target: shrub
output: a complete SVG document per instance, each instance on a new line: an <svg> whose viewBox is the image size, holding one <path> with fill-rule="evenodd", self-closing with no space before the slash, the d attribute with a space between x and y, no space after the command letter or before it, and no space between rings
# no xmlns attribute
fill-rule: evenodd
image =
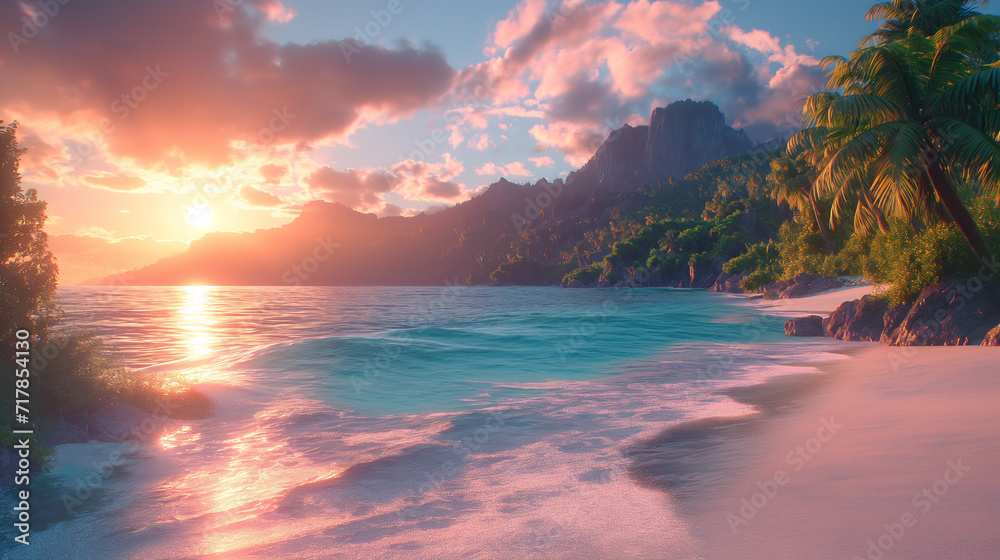
<svg viewBox="0 0 1000 560"><path fill-rule="evenodd" d="M594 284L598 279L603 269L603 263L593 263L591 265L577 269L567 274L563 278L563 282L568 283L574 281L578 281L584 284Z"/></svg>
<svg viewBox="0 0 1000 560"><path fill-rule="evenodd" d="M781 276L782 270L780 252L776 243L768 242L749 246L746 252L726 262L723 266L723 271L734 276L744 271L750 271L750 274L741 281L741 287L747 291L755 291L759 286L775 281Z"/></svg>
<svg viewBox="0 0 1000 560"><path fill-rule="evenodd" d="M974 276L979 273L980 264L956 226L949 223L939 223L928 226L916 233L908 223L897 222L893 224L888 232L880 232L863 238L859 236L856 247L847 246L856 253L861 273L871 282L890 285L884 296L889 303L894 305L913 299L923 289L955 276ZM970 209L989 245L996 250L1000 245L1000 209L995 202L980 196L970 204Z"/></svg>
<svg viewBox="0 0 1000 560"><path fill-rule="evenodd" d="M618 259L629 265L645 261L646 255L638 246L637 244L631 241L620 241L614 244L612 251L604 260L608 262L613 259Z"/></svg>

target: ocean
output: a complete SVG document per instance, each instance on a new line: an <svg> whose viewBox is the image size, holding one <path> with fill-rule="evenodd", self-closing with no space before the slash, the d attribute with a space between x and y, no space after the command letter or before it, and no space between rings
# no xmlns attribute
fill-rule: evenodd
<svg viewBox="0 0 1000 560"><path fill-rule="evenodd" d="M94 442L61 446L51 472L34 482L36 501L30 548L4 543L6 557L17 559L498 558L700 558L698 538L673 494L640 481L627 450L677 424L701 418L747 414L751 408L718 393L782 374L811 371L808 366L788 364L830 357L828 344L784 337L782 317L766 315L739 297L687 290L448 287L191 287L59 288L67 326L101 334L126 366L166 384L194 387L214 401L211 419L167 420L143 446Z"/></svg>

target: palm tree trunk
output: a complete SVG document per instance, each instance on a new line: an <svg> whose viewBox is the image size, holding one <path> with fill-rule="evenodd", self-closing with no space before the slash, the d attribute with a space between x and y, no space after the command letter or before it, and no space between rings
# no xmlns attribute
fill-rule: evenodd
<svg viewBox="0 0 1000 560"><path fill-rule="evenodd" d="M835 243L831 237L829 232L825 226L819 209L818 202L810 191L807 195L808 200L813 210L815 219L820 233L825 243L828 254L834 254L836 249Z"/></svg>
<svg viewBox="0 0 1000 560"><path fill-rule="evenodd" d="M951 217L977 258L982 262L990 264L994 262L993 254L982 235L979 229L964 203L960 199L953 185L942 169L937 161L930 161L924 158L929 178L936 194L947 212Z"/></svg>

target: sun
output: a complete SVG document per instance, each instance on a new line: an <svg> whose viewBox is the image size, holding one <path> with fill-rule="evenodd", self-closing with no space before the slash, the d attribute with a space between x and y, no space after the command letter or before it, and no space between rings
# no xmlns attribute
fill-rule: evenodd
<svg viewBox="0 0 1000 560"><path fill-rule="evenodd" d="M213 222L213 215L210 209L206 205L196 204L187 207L185 211L185 215L190 225L199 228L206 228L211 226Z"/></svg>

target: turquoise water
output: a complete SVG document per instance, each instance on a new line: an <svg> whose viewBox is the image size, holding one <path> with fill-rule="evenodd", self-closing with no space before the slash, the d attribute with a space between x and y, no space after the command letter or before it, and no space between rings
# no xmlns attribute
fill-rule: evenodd
<svg viewBox="0 0 1000 560"><path fill-rule="evenodd" d="M698 544L666 495L637 485L628 476L622 448L683 420L746 411L715 392L788 370L778 362L817 357L818 347L785 338L781 318L763 316L737 298L701 292L666 290L447 287L435 288L298 288L62 288L59 295L71 326L102 333L129 367L168 383L195 386L217 405L213 419L169 422L109 474L93 478L94 465L125 444L62 445L52 473L40 484L49 501L30 550L13 550L11 558L639 558L658 557L697 558ZM58 505L65 495L88 495L71 513Z"/></svg>

